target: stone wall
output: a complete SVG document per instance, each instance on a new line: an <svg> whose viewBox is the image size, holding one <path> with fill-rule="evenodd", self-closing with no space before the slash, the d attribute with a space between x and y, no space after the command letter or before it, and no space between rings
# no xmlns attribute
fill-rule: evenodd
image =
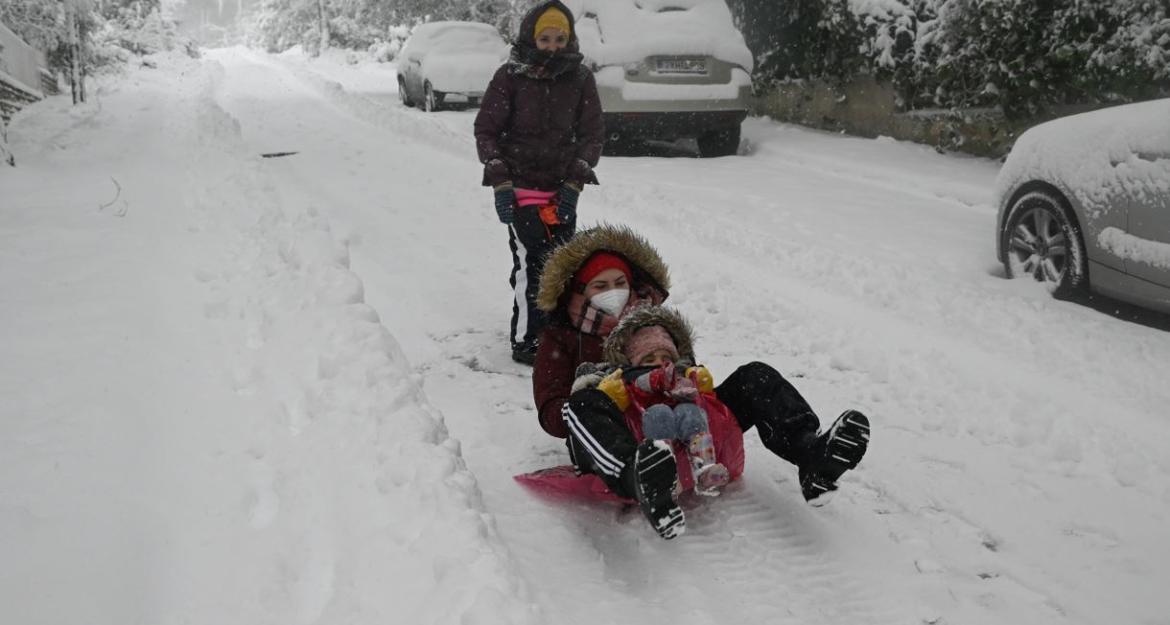
<svg viewBox="0 0 1170 625"><path fill-rule="evenodd" d="M868 137L884 136L931 145L941 151L954 150L987 157L999 158L1007 153L1018 134L1041 120L1009 122L997 109L899 111L896 94L892 87L869 76L861 76L847 84L838 86L818 81L805 81L778 85L775 90L755 98L754 112L781 121Z"/></svg>

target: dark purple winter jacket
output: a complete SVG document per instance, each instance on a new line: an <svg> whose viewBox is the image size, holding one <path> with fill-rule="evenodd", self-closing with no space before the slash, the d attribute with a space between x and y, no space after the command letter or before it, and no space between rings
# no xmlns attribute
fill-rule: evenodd
<svg viewBox="0 0 1170 625"><path fill-rule="evenodd" d="M565 181L580 186L599 182L592 170L600 157L604 136L600 102L592 72L582 65L575 31L564 49L551 56L536 49L533 30L540 15L550 7L559 8L573 22L572 13L560 1L552 0L536 7L524 18L509 61L497 70L482 99L474 128L479 159L485 166L482 184L492 187L511 180L515 187L554 191Z"/></svg>

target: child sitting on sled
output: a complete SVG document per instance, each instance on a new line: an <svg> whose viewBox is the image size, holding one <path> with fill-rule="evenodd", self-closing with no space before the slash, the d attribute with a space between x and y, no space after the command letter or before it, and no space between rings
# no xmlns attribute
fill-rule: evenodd
<svg viewBox="0 0 1170 625"><path fill-rule="evenodd" d="M594 386L609 396L623 413L627 426L638 440L660 441L674 449L679 470L677 491L693 488L697 494L711 496L719 495L719 489L741 474L743 469L743 434L735 418L714 395L712 377L705 367L693 365L692 334L689 325L674 309L659 306L648 306L629 311L606 339L603 349L606 364L582 370L575 387Z"/></svg>

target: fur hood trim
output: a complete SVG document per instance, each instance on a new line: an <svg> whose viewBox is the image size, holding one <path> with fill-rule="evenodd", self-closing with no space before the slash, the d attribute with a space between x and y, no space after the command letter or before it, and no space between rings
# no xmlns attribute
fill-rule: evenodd
<svg viewBox="0 0 1170 625"><path fill-rule="evenodd" d="M628 366L632 364L624 353L626 345L635 332L647 326L661 326L670 334L679 353L680 360L690 363L695 363L693 343L693 331L690 325L677 310L663 306L644 306L627 312L606 339L603 345L603 357L607 363Z"/></svg>
<svg viewBox="0 0 1170 625"><path fill-rule="evenodd" d="M536 302L539 309L551 313L562 305L571 288L571 282L574 275L595 252L606 251L619 255L630 265L635 284L647 282L661 291L665 297L670 287L669 270L654 247L627 226L601 224L594 228L577 233L573 238L553 250L547 258L541 277Z"/></svg>

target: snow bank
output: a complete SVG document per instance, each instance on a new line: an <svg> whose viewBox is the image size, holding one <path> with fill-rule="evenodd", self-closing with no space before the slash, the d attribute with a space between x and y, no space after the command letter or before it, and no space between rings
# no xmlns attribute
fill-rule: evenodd
<svg viewBox="0 0 1170 625"><path fill-rule="evenodd" d="M996 186L997 196L1006 200L1006 194L1023 182L1030 180L1048 181L1071 193L1083 206L1091 218L1097 219L1118 206L1111 206L1110 201L1122 196L1133 202L1151 202L1147 194L1170 195L1170 98L1109 108L1062 118L1041 124L1023 133L1015 144L997 179Z"/></svg>
<svg viewBox="0 0 1170 625"><path fill-rule="evenodd" d="M1 559L13 565L0 575L0 603L14 623L198 622L236 624L339 622L518 623L538 621L454 439L395 340L365 300L362 280L349 269L348 242L303 198L284 196L270 173L277 161L259 158L244 142L240 122L219 100L241 90L216 63L133 72L124 84L98 92L102 105L74 113L57 98L13 130L29 161L4 182L2 292L24 294L6 301L2 341L21 365L0 368L6 418L0 425ZM112 193L110 174L121 182L120 212L97 208ZM130 136L139 138L130 152L123 144Z"/></svg>
<svg viewBox="0 0 1170 625"><path fill-rule="evenodd" d="M279 514L270 512L277 504L259 507L252 516L253 526L268 533L276 550L299 544L308 547L307 563L313 566L310 591L319 593L320 617L328 621L375 620L440 623L474 622L488 614L508 622L526 622L531 616L523 589L495 535L492 518L484 511L477 484L463 463L458 442L449 437L442 418L422 392L419 379L375 311L364 303L364 284L349 269L348 243L335 237L315 206L282 194L255 159L237 152L234 159L213 156L215 163L235 161L239 167L200 204L251 214L224 279L212 283L225 332L243 342L232 376L238 392L260 399L266 407L261 427L272 435L253 449L253 468L266 479L258 501L279 500ZM240 85L217 83L212 90L218 99L249 96Z"/></svg>

